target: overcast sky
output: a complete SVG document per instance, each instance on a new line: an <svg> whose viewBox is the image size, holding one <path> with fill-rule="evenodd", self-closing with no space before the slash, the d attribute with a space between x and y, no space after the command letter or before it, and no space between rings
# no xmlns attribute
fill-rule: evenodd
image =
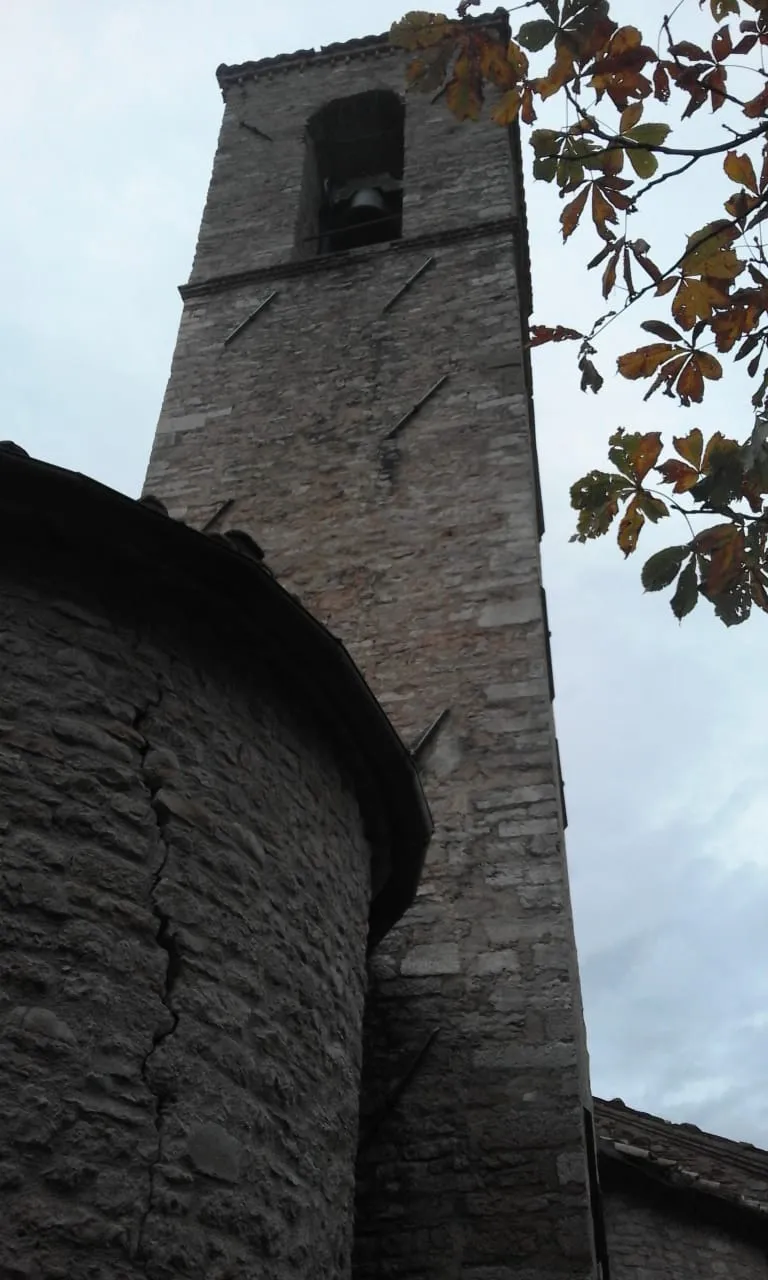
<svg viewBox="0 0 768 1280"><path fill-rule="evenodd" d="M624 563L614 543L570 546L569 482L604 459L605 438L614 425L679 433L694 426L746 435L741 401L719 387L703 411L680 410L667 398L642 406L636 386L611 375L616 352L632 345L632 328L618 326L600 361L608 383L598 399L579 394L569 352L546 350L536 361L535 399L546 511L545 570L554 651L556 710L570 822L568 844L595 1093L768 1147L768 940L764 923L768 906L765 652L768 629L763 615L729 633L701 607L680 628L662 596L644 596L639 585L640 559ZM216 66L385 30L401 11L393 0L295 0L289 6L239 0L0 0L0 137L4 162L0 312L3 437L17 440L34 455L82 471L135 496L141 487L181 311L176 286L188 276L220 120ZM579 272L595 245L586 231L561 246L556 193L529 189L537 321L582 324L601 305L596 282ZM674 233L689 233L720 212L710 201L719 181L717 161L704 176L651 208L635 231L658 246L659 262L677 258ZM665 5L643 0L642 11L660 21Z"/></svg>

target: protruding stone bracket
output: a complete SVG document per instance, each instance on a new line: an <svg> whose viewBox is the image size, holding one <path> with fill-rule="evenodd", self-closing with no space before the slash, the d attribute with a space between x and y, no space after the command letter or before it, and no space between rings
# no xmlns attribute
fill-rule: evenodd
<svg viewBox="0 0 768 1280"><path fill-rule="evenodd" d="M450 708L444 708L428 727L416 740L410 748L410 754L412 759L416 764L423 755L427 748L437 736L450 715Z"/></svg>
<svg viewBox="0 0 768 1280"><path fill-rule="evenodd" d="M383 315L387 313L394 305L416 282L429 268L435 261L434 256L430 256L425 261L400 287L390 298L383 307L381 313Z"/></svg>
<svg viewBox="0 0 768 1280"><path fill-rule="evenodd" d="M263 140L270 142L274 142L274 139L256 126L246 121L242 120L239 123L241 128L245 129Z"/></svg>
<svg viewBox="0 0 768 1280"><path fill-rule="evenodd" d="M224 340L224 347L228 346L268 307L278 294L279 290L273 290L256 308L253 312L249 314L246 318L231 331Z"/></svg>
<svg viewBox="0 0 768 1280"><path fill-rule="evenodd" d="M219 523L224 516L229 513L234 505L234 499L230 498L222 503L214 513L202 527L201 532L206 533L210 533Z"/></svg>
<svg viewBox="0 0 768 1280"><path fill-rule="evenodd" d="M402 432L405 427L423 407L438 391L448 379L449 375L445 373L436 381L413 407L406 412L389 432L384 437L385 441L393 440Z"/></svg>
<svg viewBox="0 0 768 1280"><path fill-rule="evenodd" d="M362 1124L359 1145L359 1150L363 1150L369 1145L388 1113L392 1111L420 1068L432 1044L439 1034L441 1028L437 1027L430 1031L405 1068L391 1085L384 1098L370 1115L367 1122Z"/></svg>

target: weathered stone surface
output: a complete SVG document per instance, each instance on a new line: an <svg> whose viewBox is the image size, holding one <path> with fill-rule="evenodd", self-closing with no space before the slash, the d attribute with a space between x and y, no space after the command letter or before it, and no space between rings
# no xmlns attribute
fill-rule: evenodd
<svg viewBox="0 0 768 1280"><path fill-rule="evenodd" d="M131 1280L347 1277L349 1272L371 854L354 790L308 711L287 706L271 671L255 660L249 683L185 639L110 615L94 600L62 601L62 585L7 577L0 591L0 1021L0 1278L52 1280Z"/></svg>
<svg viewBox="0 0 768 1280"><path fill-rule="evenodd" d="M752 1243L705 1221L703 1215L695 1218L670 1208L666 1211L658 1204L647 1203L636 1197L612 1192L603 1199L612 1280L667 1280L672 1276L687 1280L767 1280L768 1268L764 1245Z"/></svg>
<svg viewBox="0 0 768 1280"><path fill-rule="evenodd" d="M548 683L534 467L523 346L525 281L517 278L520 242L518 178L505 132L490 123L458 126L442 103L414 93L406 102L403 241L304 265L308 247L300 241L307 118L325 102L370 89L404 90L404 60L391 56L320 62L232 85L146 488L198 527L232 501L218 528L243 527L263 546L269 566L345 642L407 743L416 741L443 710L451 712L419 760L437 828L416 905L373 957L368 1005L364 1111L371 1120L359 1161L357 1280L443 1280L589 1276L594 1264L587 1176L561 1181L558 1156L586 1168L583 1110L590 1100L562 833L560 789ZM225 348L224 341L274 289L277 298ZM443 385L392 439L385 437L446 373ZM384 306L430 255L433 265L385 313ZM240 126L256 120L269 142ZM407 1076L394 1106L383 1103Z"/></svg>

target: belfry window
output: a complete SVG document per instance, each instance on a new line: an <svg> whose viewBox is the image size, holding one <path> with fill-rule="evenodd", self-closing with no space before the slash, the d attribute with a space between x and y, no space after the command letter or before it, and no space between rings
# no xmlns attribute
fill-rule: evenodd
<svg viewBox="0 0 768 1280"><path fill-rule="evenodd" d="M404 105L395 92L376 90L329 102L312 116L307 125L307 149L302 207L299 223L302 256L333 253L401 238L402 232L404 149Z"/></svg>

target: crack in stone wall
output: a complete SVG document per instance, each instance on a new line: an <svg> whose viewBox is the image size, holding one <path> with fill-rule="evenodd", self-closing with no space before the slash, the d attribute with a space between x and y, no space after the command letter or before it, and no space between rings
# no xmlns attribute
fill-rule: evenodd
<svg viewBox="0 0 768 1280"><path fill-rule="evenodd" d="M134 1253L137 1259L147 1261L145 1256L144 1237L148 1221L154 1207L156 1170L162 1158L163 1125L165 1112L172 1097L171 1090L153 1085L150 1065L160 1046L175 1033L179 1024L179 1015L172 1002L173 991L181 970L181 956L175 936L171 931L171 918L163 910L157 895L171 852L171 845L166 832L171 813L157 800L162 781L147 768L147 761L153 747L144 729L151 713L161 706L165 690L159 685L156 697L137 710L132 726L145 740L139 752L141 778L149 793L151 806L154 811L163 852L149 891L149 899L152 911L158 921L156 943L168 954L161 1000L170 1017L170 1025L156 1029L149 1049L143 1058L140 1071L141 1077L154 1101L154 1120L157 1136L156 1150L148 1169L148 1188L146 1205L139 1224Z"/></svg>

